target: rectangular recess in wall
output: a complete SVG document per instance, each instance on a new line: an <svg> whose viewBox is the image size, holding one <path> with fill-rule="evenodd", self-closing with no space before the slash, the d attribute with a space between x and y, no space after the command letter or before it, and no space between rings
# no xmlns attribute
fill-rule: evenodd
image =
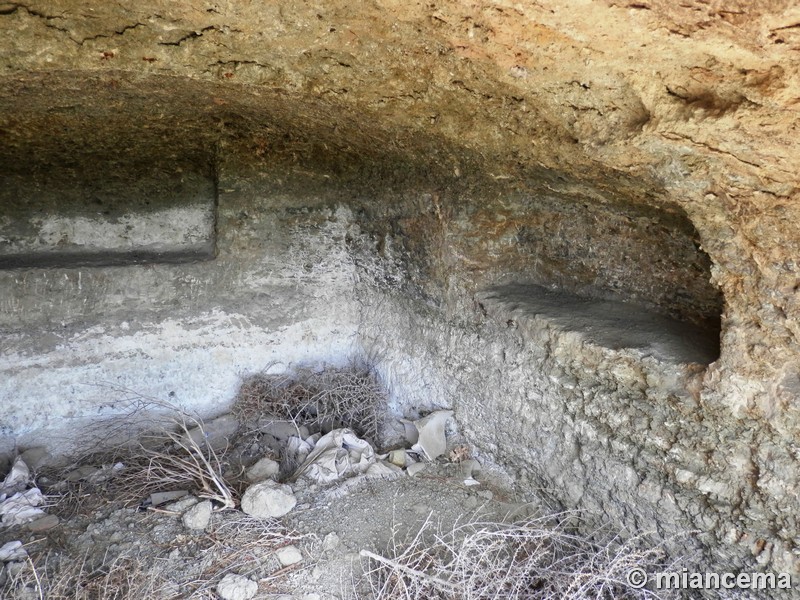
<svg viewBox="0 0 800 600"><path fill-rule="evenodd" d="M41 170L31 175L7 174L0 182L0 269L102 266L154 263L180 263L214 259L216 245L216 182L207 174L182 170L127 173L120 171L89 175L67 169L59 169L43 174Z"/></svg>

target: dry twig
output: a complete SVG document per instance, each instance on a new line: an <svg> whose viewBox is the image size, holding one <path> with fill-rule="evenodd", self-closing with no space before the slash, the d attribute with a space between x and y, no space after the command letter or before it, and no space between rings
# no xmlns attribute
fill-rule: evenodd
<svg viewBox="0 0 800 600"><path fill-rule="evenodd" d="M386 408L386 393L369 369L354 366L346 369L327 369L320 372L301 370L293 374L254 377L244 383L231 410L243 424L263 416L269 416L293 421L299 424L323 428L346 427L353 429L359 436L377 440Z"/></svg>
<svg viewBox="0 0 800 600"><path fill-rule="evenodd" d="M634 567L655 570L663 556L660 547L641 548L643 537L622 541L616 538L607 539L605 543L592 542L589 537L572 533L569 524L576 516L567 513L554 521L554 517L533 519L516 523L474 522L459 525L447 533L439 532L429 518L408 545L395 545L387 557L362 550L366 576L373 600L409 600L422 597L444 600L552 600L617 599L646 600L660 597L645 589L636 589L627 582L626 575Z"/></svg>

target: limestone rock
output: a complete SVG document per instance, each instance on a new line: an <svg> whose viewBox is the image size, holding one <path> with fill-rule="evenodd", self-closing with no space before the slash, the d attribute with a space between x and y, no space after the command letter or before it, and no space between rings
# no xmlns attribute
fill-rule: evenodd
<svg viewBox="0 0 800 600"><path fill-rule="evenodd" d="M323 540L322 547L323 552L331 552L335 550L339 547L340 543L340 539L337 533L334 531L326 535Z"/></svg>
<svg viewBox="0 0 800 600"><path fill-rule="evenodd" d="M191 530L203 530L207 527L211 517L212 511L212 505L209 499L196 504L187 510L182 516L182 521L185 527Z"/></svg>
<svg viewBox="0 0 800 600"><path fill-rule="evenodd" d="M8 255L0 280L9 301L0 303L0 364L0 452L12 450L20 433L35 438L70 414L78 424L109 404L105 386L86 386L75 396L65 393L79 381L131 381L143 396L204 399L205 407L228 401L236 383L233 366L254 372L268 355L296 364L311 356L344 355L337 343L350 336L396 375L398 397L417 397L416 377L439 397L459 397L460 424L480 448L508 462L534 488L544 484L566 506L591 507L624 529L651 528L670 536L700 528L718 569L757 564L750 546L756 537L771 548L772 571L799 570L796 510L800 484L798 384L800 348L798 131L800 127L800 33L796 1L584 0L577 11L569 0L486 3L345 2L207 3L191 0L92 3L91 19L79 2L42 1L0 3L0 167L0 255L15 238L61 245L65 217L74 212L128 236L126 219L171 213L141 203L146 194L119 195L138 178L118 178L119 189L47 197L43 213L29 211L36 176L58 181L74 172L92 184L121 163L143 164L148 172L181 172L186 180L196 164L219 162L219 219L210 211L205 222L217 224L224 260L155 270L139 256L123 268L17 269ZM475 292L514 278L583 297L622 297L625 309L640 303L688 323L708 324L713 360L663 364L660 340L645 338L636 352L582 340L602 334L594 320L569 333L554 320L487 304ZM358 218L332 218L327 207L341 204ZM679 510L665 513L661 499L674 495ZM348 239L348 261L331 239ZM381 282L379 292L351 282ZM753 535L725 537L734 526ZM160 153L170 168L160 168L151 160ZM397 350L399 339L421 353ZM278 181L286 199L273 202ZM38 218L61 227L38 229Z"/></svg>
<svg viewBox="0 0 800 600"><path fill-rule="evenodd" d="M199 499L192 495L186 495L178 500L164 505L164 510L177 513L182 513L198 503Z"/></svg>
<svg viewBox="0 0 800 600"><path fill-rule="evenodd" d="M223 600L248 600L254 597L258 591L258 587L257 583L246 577L240 575L228 573L220 582L217 586L217 592Z"/></svg>
<svg viewBox="0 0 800 600"><path fill-rule="evenodd" d="M280 464L268 457L264 457L249 468L246 472L247 479L252 482L260 482L275 477L280 472Z"/></svg>
<svg viewBox="0 0 800 600"><path fill-rule="evenodd" d="M261 518L274 518L283 516L292 510L297 502L294 494L290 486L269 480L264 482L254 484L249 487L242 496L241 507L246 514Z"/></svg>

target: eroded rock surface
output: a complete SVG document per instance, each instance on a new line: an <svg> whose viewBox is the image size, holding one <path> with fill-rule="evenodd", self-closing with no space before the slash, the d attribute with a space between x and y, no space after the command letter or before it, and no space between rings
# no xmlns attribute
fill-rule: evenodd
<svg viewBox="0 0 800 600"><path fill-rule="evenodd" d="M469 3L217 2L72 3L55 1L0 2L0 156L4 204L0 217L0 251L38 243L36 224L54 210L74 219L87 205L54 201L48 181L97 181L124 170L127 182L213 173L217 189L214 261L163 265L148 254L142 266L9 269L0 271L3 382L0 415L4 443L40 444L34 437L60 419L104 416L125 390L211 407L230 400L238 377L277 363L333 360L364 352L393 386L397 405L452 406L479 444L554 492L565 504L595 508L622 524L674 532L697 527L717 564L756 564L798 572L797 525L800 345L798 144L800 12L793 2L566 1ZM546 315L521 318L479 294L492 287L535 284L573 296L619 302L681 321L720 337L719 360L664 361L628 347L613 348L561 327ZM118 220L117 209L84 192L97 220ZM29 206L43 206L42 215L25 213L26 232L13 228ZM162 214L165 201L154 197L142 215ZM527 448L503 441L512 426ZM119 204L131 207L137 186L131 185Z"/></svg>

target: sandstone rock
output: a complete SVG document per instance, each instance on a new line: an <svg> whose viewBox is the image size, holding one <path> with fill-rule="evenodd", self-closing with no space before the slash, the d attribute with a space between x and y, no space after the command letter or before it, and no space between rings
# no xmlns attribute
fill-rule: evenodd
<svg viewBox="0 0 800 600"><path fill-rule="evenodd" d="M246 472L247 479L252 482L260 482L278 475L280 468L280 464L268 457L264 457L249 468Z"/></svg>
<svg viewBox="0 0 800 600"><path fill-rule="evenodd" d="M257 583L246 577L240 575L228 573L220 582L217 586L217 592L223 600L248 600L254 597L258 591L258 587Z"/></svg>
<svg viewBox="0 0 800 600"><path fill-rule="evenodd" d="M247 514L261 518L275 518L285 515L293 509L297 502L290 485L280 484L270 480L252 485L242 495L241 508Z"/></svg>
<svg viewBox="0 0 800 600"><path fill-rule="evenodd" d="M187 510L182 516L182 521L185 527L192 530L203 530L207 527L211 517L212 511L212 505L209 499L196 504Z"/></svg>

